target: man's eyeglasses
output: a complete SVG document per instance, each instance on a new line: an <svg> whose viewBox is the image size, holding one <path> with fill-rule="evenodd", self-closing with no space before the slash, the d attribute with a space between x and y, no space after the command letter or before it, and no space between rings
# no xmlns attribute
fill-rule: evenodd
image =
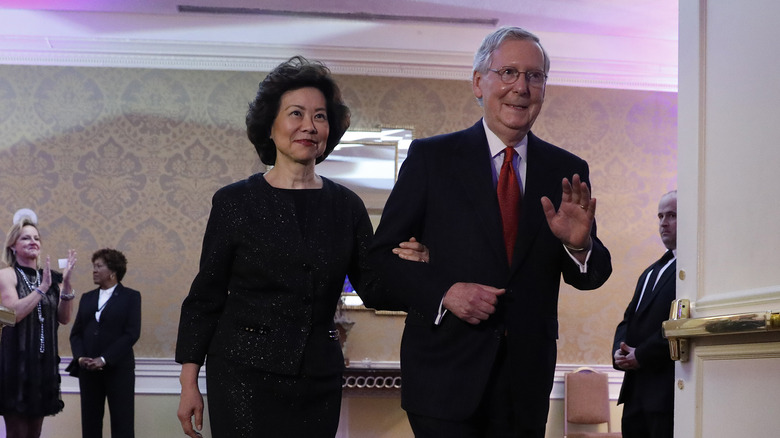
<svg viewBox="0 0 780 438"><path fill-rule="evenodd" d="M512 67L504 67L500 69L488 69L488 71L498 74L501 80L505 84L514 84L519 78L522 73L525 77L526 83L531 86L539 88L545 84L547 75L542 72L537 70L525 71L520 71Z"/></svg>

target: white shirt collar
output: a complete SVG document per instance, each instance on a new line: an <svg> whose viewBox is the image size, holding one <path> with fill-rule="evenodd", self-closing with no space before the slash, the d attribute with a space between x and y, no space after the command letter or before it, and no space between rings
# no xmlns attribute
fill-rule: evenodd
<svg viewBox="0 0 780 438"><path fill-rule="evenodd" d="M100 289L100 296L111 296L113 292L117 286L117 284L115 284L115 285L107 289Z"/></svg>
<svg viewBox="0 0 780 438"><path fill-rule="evenodd" d="M499 139L495 133L490 130L483 117L482 122L485 130L488 143L491 153L491 157L495 157L504 150L507 146ZM527 162L528 135L526 134L521 141L513 146L521 159L521 162Z"/></svg>
<svg viewBox="0 0 780 438"><path fill-rule="evenodd" d="M99 292L98 309L95 313L95 319L99 322L103 310L108 301L112 296L113 292L118 284L108 289L100 289Z"/></svg>

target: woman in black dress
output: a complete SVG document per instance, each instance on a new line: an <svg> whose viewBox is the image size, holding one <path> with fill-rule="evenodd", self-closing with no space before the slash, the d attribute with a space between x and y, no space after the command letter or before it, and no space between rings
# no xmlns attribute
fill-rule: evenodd
<svg viewBox="0 0 780 438"><path fill-rule="evenodd" d="M71 249L63 275L50 269L50 257L46 257L43 269L39 267L41 240L36 224L30 218L23 218L8 231L3 254L4 268L0 269L0 297L3 305L16 311L16 326L3 328L0 343L0 414L4 416L7 438L36 438L40 436L43 418L60 412L64 407L60 394L60 384L57 330L60 324L66 324L70 321L74 294L71 285L71 273L76 260L76 253Z"/></svg>
<svg viewBox="0 0 780 438"><path fill-rule="evenodd" d="M386 297L366 259L373 231L365 207L358 196L344 187L316 174L314 165L324 160L349 126L349 111L342 101L339 89L325 66L296 57L278 66L263 81L247 115L247 132L262 161L273 169L222 188L215 194L203 244L199 271L182 306L175 360L183 365L180 378L182 390L178 416L186 435L196 438L202 426L203 401L196 378L205 359L212 437L333 437L337 431L341 401L341 379L344 363L333 319L346 274L368 306ZM417 242L406 242L404 258L427 261L427 250Z"/></svg>

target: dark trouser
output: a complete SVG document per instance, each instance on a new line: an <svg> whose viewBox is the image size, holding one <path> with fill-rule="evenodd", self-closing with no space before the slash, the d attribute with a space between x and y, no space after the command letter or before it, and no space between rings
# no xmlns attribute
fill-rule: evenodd
<svg viewBox="0 0 780 438"><path fill-rule="evenodd" d="M88 371L84 369L79 370L79 381L81 405L82 438L102 438L103 421L105 408L105 403L107 398L110 414L111 438L134 438L134 396L135 378L134 369L129 367L117 369L110 366L101 371Z"/></svg>
<svg viewBox="0 0 780 438"><path fill-rule="evenodd" d="M674 426L673 413L639 412L623 416L621 423L623 438L672 438Z"/></svg>
<svg viewBox="0 0 780 438"><path fill-rule="evenodd" d="M545 425L528 430L527 425L519 425L515 418L510 387L510 374L509 359L506 347L506 340L501 345L486 391L475 413L470 417L463 420L453 421L407 413L409 421L416 438L545 438Z"/></svg>

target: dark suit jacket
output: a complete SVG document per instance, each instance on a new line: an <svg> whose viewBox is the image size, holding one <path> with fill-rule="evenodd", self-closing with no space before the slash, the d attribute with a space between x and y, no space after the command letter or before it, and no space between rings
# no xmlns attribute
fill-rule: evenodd
<svg viewBox="0 0 780 438"><path fill-rule="evenodd" d="M561 200L561 180L577 173L588 183L588 164L574 155L541 140L529 132L527 180L517 242L511 267L507 262L496 190L492 182L491 157L482 121L466 130L413 142L394 188L387 202L371 253L373 260L393 287L396 305L408 311L401 349L402 377L402 405L409 412L444 419L461 420L474 412L483 394L502 338L505 333L512 367L517 378L512 380L518 419L530 427L540 427L546 423L556 360L558 290L561 278L578 289L594 289L604 283L611 273L610 255L592 229L593 247L587 271L584 275L546 224L540 200L543 195L549 197L557 207ZM471 325L448 313L437 327L434 323L443 295L455 282L472 282L508 289L500 299L496 313L479 325ZM391 249L413 235L429 247L431 260L428 264L403 261L391 253Z"/></svg>
<svg viewBox="0 0 780 438"><path fill-rule="evenodd" d="M135 364L134 359L133 346L140 337L141 323L141 296L138 291L125 287L120 282L116 287L111 297L107 302L101 314L100 323L95 318L95 313L98 309L99 288L82 295L76 317L71 331L70 338L73 360L68 369L72 375L77 375L79 370L78 361L79 357L104 357L106 361L106 368L126 368L133 369Z"/></svg>
<svg viewBox="0 0 780 438"><path fill-rule="evenodd" d="M296 219L295 204L290 196L296 191L275 189L266 182L261 173L220 189L214 196L212 208L204 238L199 272L182 307L176 350L176 362L204 364L206 355L219 355L230 361L264 371L287 375L298 375L307 364L312 367L307 373L341 373L344 363L339 342L328 337L328 329L334 329L333 316L347 275L362 297L376 287L376 276L369 271L367 254L372 232L369 218L361 199L348 189L323 177L323 189L307 201L305 225L301 227Z"/></svg>
<svg viewBox="0 0 780 438"><path fill-rule="evenodd" d="M652 265L645 270L639 278L634 295L625 312L624 317L617 327L614 339L612 354L619 348L621 341L636 349L635 354L640 365L639 369L625 372L618 403L625 403L624 413L647 412L672 412L674 408L674 362L670 359L669 345L662 332L662 322L668 319L671 303L676 297L676 285L675 280L676 260L664 272L658 280L656 287L648 299L646 292L639 309L635 310L646 279L652 269Z"/></svg>

